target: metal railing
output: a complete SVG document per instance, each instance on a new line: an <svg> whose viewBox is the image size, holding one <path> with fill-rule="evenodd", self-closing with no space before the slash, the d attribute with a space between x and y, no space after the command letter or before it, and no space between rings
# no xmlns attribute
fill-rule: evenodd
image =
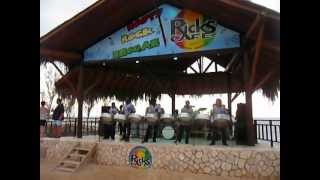
<svg viewBox="0 0 320 180"><path fill-rule="evenodd" d="M270 142L271 147L273 147L275 142L276 143L280 143L280 120L254 120L255 131L257 139L258 140L266 141ZM100 117L90 117L88 118L84 117L83 120L82 130L82 134L85 136L92 135L98 135L100 134L99 123ZM70 118L65 118L63 122L62 123L63 131L62 136L76 136L77 126L77 118L72 117ZM52 120L48 120L46 126L46 136L48 137L52 137L52 131L54 124ZM116 128L116 132L118 132L118 128Z"/></svg>
<svg viewBox="0 0 320 180"><path fill-rule="evenodd" d="M270 146L273 147L274 145L274 143L280 143L280 120L254 120L255 130L257 131L255 131L257 139L258 140L266 141L270 142Z"/></svg>

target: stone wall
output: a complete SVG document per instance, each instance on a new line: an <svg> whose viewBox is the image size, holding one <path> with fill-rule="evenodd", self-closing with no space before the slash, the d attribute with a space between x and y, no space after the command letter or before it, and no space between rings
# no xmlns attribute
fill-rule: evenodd
<svg viewBox="0 0 320 180"><path fill-rule="evenodd" d="M280 176L280 154L279 149L260 149L252 147L245 147L241 148L233 147L203 146L160 144L144 144L151 152L153 160L152 168L172 171L187 172L206 174L217 176L244 177L270 177L278 179ZM101 142L97 147L97 151L94 160L97 164L113 166L128 166L128 155L131 149L140 144L105 142ZM77 142L71 141L46 140L42 146L42 148L46 148L46 159L53 161L61 157L70 150L70 148Z"/></svg>

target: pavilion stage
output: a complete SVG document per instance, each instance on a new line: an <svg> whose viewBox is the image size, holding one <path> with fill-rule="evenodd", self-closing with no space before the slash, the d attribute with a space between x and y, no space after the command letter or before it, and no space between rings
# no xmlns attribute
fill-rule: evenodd
<svg viewBox="0 0 320 180"><path fill-rule="evenodd" d="M198 145L196 146L192 145L180 144L146 143L142 144L134 142L128 142L100 141L96 138L86 138L80 139L69 137L71 138L52 139L54 138L45 138L41 144L40 149L40 156L43 162L57 163L66 153L70 151L73 146L79 142L84 146L91 145L97 142L97 148L90 165L95 164L100 167L113 168L136 169L130 167L129 160L129 154L136 146L142 146L146 148L150 151L152 159L151 168L145 171L151 172L154 171L165 171L169 173L174 173L202 175L217 177L253 179L280 179L280 148L272 148L259 144L253 147L243 146L224 146L218 145L212 146ZM80 174L85 167L76 172Z"/></svg>

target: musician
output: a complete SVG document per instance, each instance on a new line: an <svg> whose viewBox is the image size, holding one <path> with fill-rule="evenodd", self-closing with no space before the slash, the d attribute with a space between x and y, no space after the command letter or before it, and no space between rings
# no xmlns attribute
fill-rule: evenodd
<svg viewBox="0 0 320 180"><path fill-rule="evenodd" d="M160 115L164 113L164 109L162 108L160 104L156 104L156 100L154 99L149 101L149 107L146 108L146 110L145 114L156 114L157 117L160 118ZM156 142L157 133L159 128L159 126L158 122L154 124L148 124L147 132L146 133L142 142L142 143L147 142L148 142L149 137L151 132L153 132L153 142Z"/></svg>
<svg viewBox="0 0 320 180"><path fill-rule="evenodd" d="M124 125L121 123L119 123L118 126L119 129L118 129L120 133L120 137L123 133L124 131ZM123 105L120 105L119 115L120 114L124 114L123 109Z"/></svg>
<svg viewBox="0 0 320 180"><path fill-rule="evenodd" d="M131 114L136 112L134 105L132 104L130 99L128 97L125 102L125 106L124 104L123 109L125 115L128 116ZM123 135L122 140L125 140L127 143L129 140L131 127L131 123L127 121L126 121L124 125L124 131Z"/></svg>
<svg viewBox="0 0 320 180"><path fill-rule="evenodd" d="M186 131L186 137L185 142L187 145L189 141L190 129L191 129L190 125L180 125L182 124L178 125L178 135L177 139L180 144L181 141L183 132ZM190 115L191 116L193 112L192 105L191 107L190 102L188 99L185 103L184 107L181 109L181 113L189 113Z"/></svg>
<svg viewBox="0 0 320 180"><path fill-rule="evenodd" d="M218 99L217 97L215 105L214 103L211 112L210 110L211 123L212 123L216 114L227 114L227 112L224 105L223 106L222 101L219 97ZM211 130L212 132L211 140L211 144L209 145L215 145L215 141L216 133L221 132L221 136L223 145L227 145L227 130L226 128L222 129L215 128L214 125Z"/></svg>
<svg viewBox="0 0 320 180"><path fill-rule="evenodd" d="M108 125L107 129L108 129L112 140L114 140L115 134L115 129L116 123L115 121L110 125ZM116 107L114 102L112 102L112 104L109 110L109 113L113 116L119 112L119 109Z"/></svg>

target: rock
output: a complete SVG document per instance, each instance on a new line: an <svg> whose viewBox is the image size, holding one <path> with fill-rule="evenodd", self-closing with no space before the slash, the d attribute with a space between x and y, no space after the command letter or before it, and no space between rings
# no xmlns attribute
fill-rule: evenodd
<svg viewBox="0 0 320 180"><path fill-rule="evenodd" d="M214 164L216 168L220 168L221 164L221 161L219 160L217 160Z"/></svg>
<svg viewBox="0 0 320 180"><path fill-rule="evenodd" d="M240 169L244 168L245 164L245 160L241 159L240 158L238 162L238 166Z"/></svg>
<svg viewBox="0 0 320 180"><path fill-rule="evenodd" d="M250 157L251 153L251 151L244 151L240 152L240 158L244 159L248 159Z"/></svg>
<svg viewBox="0 0 320 180"><path fill-rule="evenodd" d="M181 154L180 153L179 158L182 162L184 160L184 156L185 155Z"/></svg>
<svg viewBox="0 0 320 180"><path fill-rule="evenodd" d="M198 170L199 169L199 165L198 164L194 164L194 169Z"/></svg>
<svg viewBox="0 0 320 180"><path fill-rule="evenodd" d="M196 154L196 158L200 159L202 157L203 153L200 151L199 150Z"/></svg>
<svg viewBox="0 0 320 180"><path fill-rule="evenodd" d="M211 153L212 158L213 157L215 157L219 154L217 152L213 150Z"/></svg>
<svg viewBox="0 0 320 180"><path fill-rule="evenodd" d="M212 171L211 170L209 167L205 167L204 169L204 173L208 174Z"/></svg>
<svg viewBox="0 0 320 180"><path fill-rule="evenodd" d="M206 155L205 154L202 158L202 160L204 163L208 161L208 156Z"/></svg>
<svg viewBox="0 0 320 180"><path fill-rule="evenodd" d="M230 171L232 167L232 165L228 163L222 163L221 168L222 166L222 170L226 171Z"/></svg>
<svg viewBox="0 0 320 180"><path fill-rule="evenodd" d="M191 158L192 154L192 152L188 151L184 153L186 154L185 155L190 158Z"/></svg>

